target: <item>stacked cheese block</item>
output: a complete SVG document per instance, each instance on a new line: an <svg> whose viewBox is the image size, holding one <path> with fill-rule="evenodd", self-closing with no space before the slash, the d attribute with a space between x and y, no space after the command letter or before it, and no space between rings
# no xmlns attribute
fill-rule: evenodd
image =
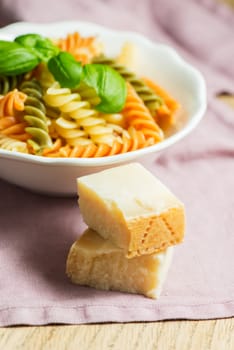
<svg viewBox="0 0 234 350"><path fill-rule="evenodd" d="M86 285L105 290L116 290L142 294L149 297L158 298L171 261L173 246L183 240L185 225L184 205L158 180L147 170L141 165L137 163L130 164L112 168L94 174L81 177L77 179L80 210L84 220L88 227L81 237L72 245L67 260L67 274L75 284Z"/></svg>

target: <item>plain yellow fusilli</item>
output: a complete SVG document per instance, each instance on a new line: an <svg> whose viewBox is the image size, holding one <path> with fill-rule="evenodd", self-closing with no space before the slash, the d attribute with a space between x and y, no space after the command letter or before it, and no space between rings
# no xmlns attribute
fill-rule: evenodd
<svg viewBox="0 0 234 350"><path fill-rule="evenodd" d="M62 113L60 117L55 121L58 134L65 138L70 145L85 144L90 143L90 139L96 144L104 143L112 145L116 137L113 132L113 129L107 125L106 121L100 116L98 112L93 109L88 101L83 101L77 92L72 93L70 89L66 88L60 88L59 84L55 83L52 87L47 90L44 98L47 104L53 107L57 107Z"/></svg>

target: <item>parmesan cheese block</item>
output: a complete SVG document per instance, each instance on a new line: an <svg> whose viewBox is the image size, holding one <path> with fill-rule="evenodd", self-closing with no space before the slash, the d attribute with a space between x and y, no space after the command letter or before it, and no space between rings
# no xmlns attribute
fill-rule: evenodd
<svg viewBox="0 0 234 350"><path fill-rule="evenodd" d="M66 272L73 283L90 286L102 290L116 290L126 292L142 294L151 298L158 298L160 294L171 260L173 247L169 247L163 252L154 254L150 254L130 259L126 258L123 250L115 246L108 240L104 239L93 230L87 229L84 233L72 246L68 255L66 268Z"/></svg>
<svg viewBox="0 0 234 350"><path fill-rule="evenodd" d="M86 224L91 228L98 232L103 238L108 239L113 243L124 250L126 256L130 258L136 256L158 252L164 250L166 247L177 244L183 240L185 227L185 219L184 206L160 181L141 165L137 163L131 163L126 165L116 167L93 174L81 177L77 179L79 200L78 201L81 213Z"/></svg>

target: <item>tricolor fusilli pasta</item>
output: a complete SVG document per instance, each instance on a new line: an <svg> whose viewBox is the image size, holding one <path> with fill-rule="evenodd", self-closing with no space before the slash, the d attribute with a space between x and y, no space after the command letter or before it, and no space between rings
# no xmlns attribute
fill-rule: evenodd
<svg viewBox="0 0 234 350"><path fill-rule="evenodd" d="M57 49L70 53L73 61L85 70L85 65L95 63L93 66L108 65L106 68L117 74L123 82L126 96L120 108L110 113L101 111L99 107L101 103L101 96L94 87L89 86L88 80L83 80L71 88L59 83L51 72L46 60L40 63L25 74L9 76L0 75L0 149L31 154L35 156L85 158L113 156L151 146L163 140L166 134L166 130L176 123L176 113L180 106L177 100L149 77L138 76L125 62L130 62L132 58L128 60L128 55L134 55L133 47L129 43L116 57L110 58L106 54L103 43L95 36L83 36L77 32L73 32L62 38L53 38L52 40ZM105 78L100 85L105 85ZM110 90L113 86L107 85Z"/></svg>

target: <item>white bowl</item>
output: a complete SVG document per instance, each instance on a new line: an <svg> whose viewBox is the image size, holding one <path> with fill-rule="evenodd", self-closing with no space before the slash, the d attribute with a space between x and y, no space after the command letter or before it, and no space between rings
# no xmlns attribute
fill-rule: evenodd
<svg viewBox="0 0 234 350"><path fill-rule="evenodd" d="M80 176L139 159L150 153L157 154L182 139L194 129L204 115L206 107L206 89L204 80L200 72L179 56L175 50L165 45L154 43L141 35L131 32L111 30L91 23L70 21L47 24L38 24L22 22L10 25L0 30L0 39L11 40L17 35L25 33L39 33L43 35L59 37L77 31L84 35L98 35L103 42L110 55L118 54L125 41L134 43L138 49L135 71L139 74L150 77L163 87L179 101L186 112L187 118L184 124L163 141L153 146L122 154L100 158L50 158L8 151L0 149L0 178L25 188L38 192L55 195L76 195L76 178Z"/></svg>

